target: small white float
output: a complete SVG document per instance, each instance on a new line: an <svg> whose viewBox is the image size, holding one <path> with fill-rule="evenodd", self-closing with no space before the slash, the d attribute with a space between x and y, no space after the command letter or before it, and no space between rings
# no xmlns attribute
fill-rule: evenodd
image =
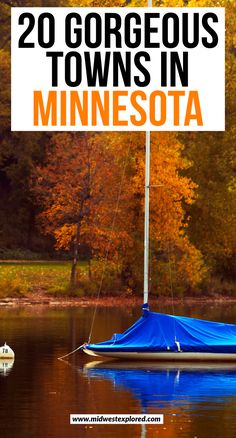
<svg viewBox="0 0 236 438"><path fill-rule="evenodd" d="M0 347L0 359L13 359L15 357L15 353L14 352L6 343L6 341L4 345L5 346Z"/></svg>

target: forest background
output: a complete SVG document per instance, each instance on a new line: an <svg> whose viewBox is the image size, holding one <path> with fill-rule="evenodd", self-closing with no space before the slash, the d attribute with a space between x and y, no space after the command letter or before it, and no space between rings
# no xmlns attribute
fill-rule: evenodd
<svg viewBox="0 0 236 438"><path fill-rule="evenodd" d="M58 260L63 261L72 260L72 266L61 264L66 281L60 282L55 275L50 291L61 294L66 293L86 296L96 294L103 278L102 294L113 294L122 292L129 295L142 294L143 260L145 133L133 132L76 133L22 132L10 132L10 71L10 15L12 6L54 6L117 6L121 7L147 6L144 1L36 0L0 1L0 69L1 73L0 108L0 259L5 261L20 260ZM236 47L236 0L207 1L153 0L153 6L177 7L186 6L225 6L226 13L226 132L152 133L151 142L150 246L150 292L155 295L169 295L173 289L177 296L190 295L236 295ZM0 287L9 291L20 291L20 285L15 286L15 278L1 277ZM35 274L32 290L40 283Z"/></svg>

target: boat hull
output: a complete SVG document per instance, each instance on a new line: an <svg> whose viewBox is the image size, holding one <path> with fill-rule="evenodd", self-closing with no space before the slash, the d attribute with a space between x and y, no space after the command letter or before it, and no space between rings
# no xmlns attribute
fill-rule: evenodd
<svg viewBox="0 0 236 438"><path fill-rule="evenodd" d="M144 360L167 361L216 361L220 362L225 361L236 361L236 353L222 353L200 352L138 352L102 352L98 354L96 351L88 349L86 347L82 350L90 356L108 359L113 359L136 360Z"/></svg>

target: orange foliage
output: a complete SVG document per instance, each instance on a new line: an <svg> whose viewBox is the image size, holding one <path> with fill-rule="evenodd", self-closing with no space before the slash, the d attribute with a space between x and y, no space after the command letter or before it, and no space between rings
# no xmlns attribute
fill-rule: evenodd
<svg viewBox="0 0 236 438"><path fill-rule="evenodd" d="M89 246L95 254L104 257L106 253L107 243L111 242L111 252L116 252L118 245L122 246L123 241L129 242L129 237L123 224L116 228L116 233L111 229L118 196L122 171L124 162L124 154L116 155L114 150L108 147L104 138L97 134L81 134L61 133L53 136L52 143L48 149L46 166L38 168L38 174L36 190L45 208L40 216L41 223L45 232L54 235L57 249L69 249L76 235L78 222L80 226L80 243ZM124 200L121 193L120 201Z"/></svg>
<svg viewBox="0 0 236 438"><path fill-rule="evenodd" d="M185 213L185 206L194 202L194 190L198 186L182 174L192 164L181 155L183 147L174 133L151 133L151 139L150 223L150 254L152 285L152 290L160 290L160 286L165 289L170 284L169 273L169 262L172 267L172 278L176 284L180 283L183 287L195 285L200 281L204 272L201 254L189 241L187 234L188 218ZM116 134L118 144L130 144L130 174L127 178L127 186L132 193L133 205L132 227L131 228L133 246L123 256L123 261L126 271L126 276L131 288L142 288L142 270L144 199L145 147L145 133L133 133Z"/></svg>
<svg viewBox="0 0 236 438"><path fill-rule="evenodd" d="M80 229L79 242L89 247L94 257L99 258L107 257L116 262L119 269L121 280L128 289L142 291L144 193L145 133L111 133L62 133L54 135L53 141L48 150L46 166L39 169L37 191L44 205L41 221L45 231L54 235L57 248L69 249L76 236L78 225ZM200 254L190 243L185 232L188 220L185 216L184 205L193 203L195 185L190 179L180 174L190 165L181 155L182 146L176 139L176 135L172 133L152 134L151 159L150 231L151 250L154 269L158 272L158 284L161 284L162 273L157 270L164 265L164 270L170 259L175 267L174 280L185 285L194 285L201 279L202 263ZM158 288L154 275L153 289Z"/></svg>

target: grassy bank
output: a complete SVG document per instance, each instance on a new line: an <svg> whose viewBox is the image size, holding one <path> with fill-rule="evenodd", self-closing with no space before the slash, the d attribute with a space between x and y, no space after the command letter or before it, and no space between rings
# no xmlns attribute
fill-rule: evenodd
<svg viewBox="0 0 236 438"><path fill-rule="evenodd" d="M27 294L42 291L54 294L64 294L68 293L69 289L70 269L72 265L68 262L42 262L36 261L26 262L4 262L0 262L0 298L24 296ZM79 270L82 275L87 276L87 265L84 261L79 264Z"/></svg>
<svg viewBox="0 0 236 438"><path fill-rule="evenodd" d="M78 265L78 276L79 282L77 288L71 288L69 281L71 266L70 262L51 261L0 261L0 299L11 297L26 297L39 294L54 297L79 297L92 298L96 297L100 288L101 278L103 276L103 285L102 283L101 297L121 296L121 286L117 278L117 271L111 266L107 266L103 275L103 266L98 262L92 263L92 280L89 279L87 262L80 262ZM236 286L234 282L220 281L215 278L209 280L198 290L180 294L176 288L174 288L174 294L175 298L180 298L184 296L188 296L197 298L206 297L236 297ZM122 297L132 298L136 297L133 293L123 290ZM163 289L162 293L158 295L167 298L172 295Z"/></svg>

